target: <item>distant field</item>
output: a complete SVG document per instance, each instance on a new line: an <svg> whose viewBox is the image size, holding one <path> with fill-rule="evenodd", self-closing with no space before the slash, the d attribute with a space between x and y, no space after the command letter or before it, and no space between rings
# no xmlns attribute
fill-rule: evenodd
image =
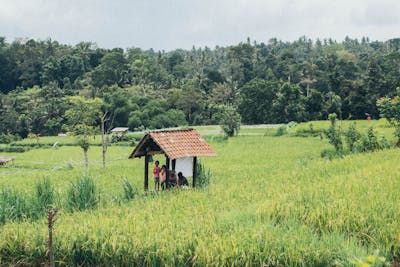
<svg viewBox="0 0 400 267"><path fill-rule="evenodd" d="M76 144L76 138L73 136L42 136L37 139L28 138L15 142L15 144L27 145L28 144L45 144L52 145L56 144L61 145L72 145ZM255 125L257 126L249 125L242 125L239 135L250 135L257 134L262 135L266 132L276 128L279 125ZM223 131L221 130L220 126L216 125L209 126L192 126L197 130L204 136L208 136L223 135ZM101 145L101 135L96 135L88 139L92 145ZM132 135L138 139L139 139L143 136L145 132L141 131L142 132L130 132L129 135Z"/></svg>
<svg viewBox="0 0 400 267"><path fill-rule="evenodd" d="M209 189L189 190L176 190L137 198L131 201L118 201L123 193L121 184L122 178L126 178L142 192L143 184L143 159L127 160L134 147L122 146L111 146L107 155L108 159L107 169L101 168L101 146L92 146L89 151L90 168L89 174L95 181L101 193L100 208L88 211L71 213L63 209L56 224L54 235L56 259L61 266L81 265L87 266L138 265L158 266L162 265L225 266L353 266L356 261L367 263L367 257L373 255L383 257L385 262L391 262L400 256L400 166L399 162L400 150L394 149L371 153L352 155L331 161L320 157L321 150L331 147L326 139L321 140L317 137L292 137L296 129L310 129L310 123L305 123L288 130L290 134L278 137L272 136L276 129L269 126L243 126L239 136L225 140L221 138L207 138L218 156L214 158L201 158L202 162L214 173ZM60 199L65 199L68 185L84 173L82 150L74 146L65 146L57 148L34 149L24 153L0 153L16 157L14 163L0 168L0 188L11 187L27 194L34 194L34 185L45 177L49 177ZM38 265L47 261L45 217L41 220L30 220L10 222L0 226L0 265ZM392 130L385 121L357 121L358 128L363 132L371 125L375 126L376 134L392 139ZM196 127L204 136L222 135L218 126ZM41 137L39 142L74 142L72 137ZM327 128L329 123L324 121L312 122L313 129ZM343 122L343 128L347 127L349 122ZM165 160L160 155L156 159ZM33 140L22 140L27 143Z"/></svg>

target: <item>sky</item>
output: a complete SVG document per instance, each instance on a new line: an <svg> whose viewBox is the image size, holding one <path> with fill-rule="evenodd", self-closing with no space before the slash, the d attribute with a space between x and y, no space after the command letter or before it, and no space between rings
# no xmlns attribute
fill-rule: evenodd
<svg viewBox="0 0 400 267"><path fill-rule="evenodd" d="M118 47L122 48L139 47L143 49L170 50L180 48L189 49L193 47L209 47L233 45L245 41L247 37L258 42L267 42L271 37L290 42L304 36L313 39L332 38L340 42L347 36L357 39L367 35L371 40L386 40L400 37L400 0L241 0L0 0L0 36L4 36L9 43L17 38L51 39L59 42L73 45L82 41L93 41L100 47L109 48Z"/></svg>

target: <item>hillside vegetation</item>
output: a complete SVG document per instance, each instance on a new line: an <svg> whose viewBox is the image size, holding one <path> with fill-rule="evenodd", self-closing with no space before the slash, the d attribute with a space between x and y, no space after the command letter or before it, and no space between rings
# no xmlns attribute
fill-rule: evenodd
<svg viewBox="0 0 400 267"><path fill-rule="evenodd" d="M70 114L77 96L96 101L101 104L101 112L106 118L105 127L107 131L118 126L126 126L132 129L152 129L188 125L200 125L219 124L227 111L247 124L300 122L314 120L326 120L329 113L337 113L339 119L363 119L370 114L376 120L379 116L375 101L384 96L393 97L400 84L400 38L386 41L372 41L367 38L357 39L346 38L341 43L331 39L315 40L302 37L292 42L284 42L273 38L266 42L248 41L225 47L194 47L190 50L177 49L172 51L143 50L136 47L104 49L91 42L82 42L74 46L61 44L53 40L42 41L30 39L8 42L0 37L0 134L10 134L26 138L29 134L54 135L60 132L71 131L72 120ZM100 116L93 114L93 126L100 126Z"/></svg>

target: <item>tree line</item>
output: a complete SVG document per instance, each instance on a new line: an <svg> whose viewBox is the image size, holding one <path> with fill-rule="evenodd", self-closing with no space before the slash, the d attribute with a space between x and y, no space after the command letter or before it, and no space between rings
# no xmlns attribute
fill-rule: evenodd
<svg viewBox="0 0 400 267"><path fill-rule="evenodd" d="M290 43L271 38L267 43L248 40L238 44L226 47L181 49L166 51L143 50L135 47L126 49L104 49L91 42L82 42L72 46L59 43L53 40L18 39L10 43L0 36L0 134L15 134L25 137L30 133L52 135L68 130L68 111L73 105L74 96L92 99L100 98L102 102L102 114L107 114L106 129L118 126L127 126L131 129L159 128L183 125L216 124L226 112L248 124L297 122L322 119L327 119L328 114L333 113L344 119L363 119L368 114L374 118L379 116L376 101L382 97L393 97L400 84L400 38L386 41L372 41L365 37L360 40L347 37L341 43L331 39L313 40L303 37ZM100 125L100 117L95 124Z"/></svg>

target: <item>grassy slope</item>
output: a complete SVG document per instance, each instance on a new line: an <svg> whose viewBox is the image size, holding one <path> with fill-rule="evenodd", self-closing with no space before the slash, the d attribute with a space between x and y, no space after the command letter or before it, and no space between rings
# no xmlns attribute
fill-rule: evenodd
<svg viewBox="0 0 400 267"><path fill-rule="evenodd" d="M380 249L382 254L389 256L393 253L400 255L398 235L400 229L399 214L400 167L398 163L399 150L391 150L361 155L349 156L339 160L329 161L319 158L320 151L328 146L327 142L314 138L241 136L224 141L211 143L218 156L214 158L204 158L203 162L213 171L212 183L209 190L170 192L122 204L109 204L97 210L71 214L64 212L57 221L55 233L56 258L67 263L77 263L109 265L113 262L157 265L161 263L172 265L181 264L242 265L246 263L257 265L264 263L271 265L317 265L348 264L353 257L371 254L376 249ZM14 167L3 168L0 177L0 184L13 186L22 190L32 191L35 181L47 175L63 195L69 180L82 175L81 151L73 147L63 147L59 149L34 150L19 155ZM1 227L0 242L0 253L4 260L39 263L45 261L45 244L46 228L43 221L6 224ZM91 148L89 158L97 162L92 164L91 171L103 193L103 199L110 200L109 194L121 194L120 177L126 177L141 189L142 185L143 160L126 160L131 149L120 147L112 147L109 154L111 161L105 172L100 167L100 148Z"/></svg>

